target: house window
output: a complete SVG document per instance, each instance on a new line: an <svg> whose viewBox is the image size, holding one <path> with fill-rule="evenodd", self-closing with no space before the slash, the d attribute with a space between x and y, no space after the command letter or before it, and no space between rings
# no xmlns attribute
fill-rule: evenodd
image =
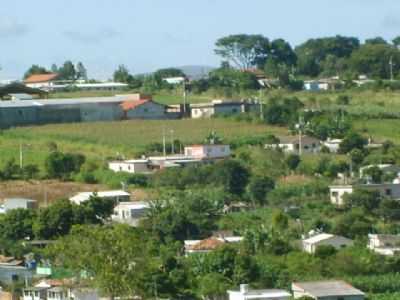
<svg viewBox="0 0 400 300"><path fill-rule="evenodd" d="M338 196L338 192L333 192L331 193L332 197L333 197L337 198Z"/></svg>
<svg viewBox="0 0 400 300"><path fill-rule="evenodd" d="M237 113L238 112L237 108L233 108L232 111L233 113Z"/></svg>
<svg viewBox="0 0 400 300"><path fill-rule="evenodd" d="M386 189L385 191L385 195L388 196L392 196L392 190L390 189Z"/></svg>

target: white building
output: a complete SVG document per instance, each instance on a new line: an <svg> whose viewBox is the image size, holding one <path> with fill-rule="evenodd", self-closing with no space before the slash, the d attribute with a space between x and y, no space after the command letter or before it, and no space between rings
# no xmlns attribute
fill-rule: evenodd
<svg viewBox="0 0 400 300"><path fill-rule="evenodd" d="M368 165L361 167L360 166L359 172L360 174L360 178L364 178L365 176L365 172L369 169L373 167L376 167L381 170L384 174L393 173L397 176L400 172L400 166L398 166L391 164L374 164L372 165Z"/></svg>
<svg viewBox="0 0 400 300"><path fill-rule="evenodd" d="M330 89L330 86L328 82L322 82L317 80L313 80L311 81L305 81L304 84L304 89L307 91L321 91L321 90L325 91Z"/></svg>
<svg viewBox="0 0 400 300"><path fill-rule="evenodd" d="M333 247L338 250L345 247L353 245L353 241L344 237L331 234L323 233L321 233L302 240L302 243L303 251L307 252L311 254L314 254L316 250L319 246L326 245L332 246Z"/></svg>
<svg viewBox="0 0 400 300"><path fill-rule="evenodd" d="M349 284L343 281L331 280L333 281L300 282L296 282L292 283L293 298L298 299L304 297L309 297L316 300L365 300L365 294L361 291L355 288Z"/></svg>
<svg viewBox="0 0 400 300"><path fill-rule="evenodd" d="M114 222L122 223L127 224L131 226L138 226L139 221L145 217L150 207L149 202L121 202L114 208L114 212L111 217Z"/></svg>
<svg viewBox="0 0 400 300"><path fill-rule="evenodd" d="M330 153L337 153L339 149L340 145L343 140L341 139L330 139L329 137L326 141L322 142L322 145L328 148Z"/></svg>
<svg viewBox="0 0 400 300"><path fill-rule="evenodd" d="M13 209L35 209L37 204L37 202L36 200L20 198L6 198L4 201L3 206L4 204L4 211L6 212Z"/></svg>
<svg viewBox="0 0 400 300"><path fill-rule="evenodd" d="M300 147L302 154L307 153L318 153L320 150L320 140L312 137L304 135L300 137L298 136L294 136L287 138L283 138L279 144L266 144L265 147L267 149L271 149L278 148L282 149L285 153L300 153Z"/></svg>
<svg viewBox="0 0 400 300"><path fill-rule="evenodd" d="M184 153L185 151L185 156L200 160L205 160L220 159L230 157L231 153L229 144L228 145L203 144L205 145L194 145L186 147L185 146Z"/></svg>
<svg viewBox="0 0 400 300"><path fill-rule="evenodd" d="M53 86L54 86L59 75L55 73L52 73L48 74L35 74L28 77L24 80L24 82L27 87L40 89L45 91L49 91L53 90Z"/></svg>
<svg viewBox="0 0 400 300"><path fill-rule="evenodd" d="M162 80L168 83L168 84L175 85L181 84L186 81L186 78L184 77L168 77L170 78L165 78Z"/></svg>
<svg viewBox="0 0 400 300"><path fill-rule="evenodd" d="M135 160L115 161L113 161L108 163L108 165L109 169L115 172L139 173L147 173L151 171L149 167L149 160L147 159L139 159Z"/></svg>
<svg viewBox="0 0 400 300"><path fill-rule="evenodd" d="M228 290L227 292L229 296L229 300L288 300L291 298L291 294L285 290L271 289L256 290L250 289L247 284L240 284L240 291Z"/></svg>
<svg viewBox="0 0 400 300"><path fill-rule="evenodd" d="M369 184L347 185L340 185L330 186L330 199L331 203L340 206L344 205L344 201L343 196L346 194L351 194L356 188L369 190L372 191L378 191L382 197L386 197L397 200L400 199L400 183L383 183L381 184Z"/></svg>
<svg viewBox="0 0 400 300"><path fill-rule="evenodd" d="M388 256L392 256L400 253L400 235L378 234L369 234L368 236L369 240L368 244L368 248L379 254Z"/></svg>
<svg viewBox="0 0 400 300"><path fill-rule="evenodd" d="M115 191L111 191L89 192L85 192L79 193L69 199L72 202L79 205L83 202L87 201L92 197L97 197L105 199L109 199L115 201L116 203L121 202L129 202L130 200L130 193L120 190L113 190Z"/></svg>
<svg viewBox="0 0 400 300"><path fill-rule="evenodd" d="M197 118L209 118L215 115L233 115L248 112L260 112L260 103L253 101L239 100L241 101L225 100L216 99L209 103L199 103L190 105L191 117L196 119Z"/></svg>

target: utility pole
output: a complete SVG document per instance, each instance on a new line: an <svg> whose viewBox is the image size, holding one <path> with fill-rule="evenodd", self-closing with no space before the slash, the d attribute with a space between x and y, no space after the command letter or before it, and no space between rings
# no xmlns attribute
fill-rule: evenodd
<svg viewBox="0 0 400 300"><path fill-rule="evenodd" d="M393 56L390 56L389 64L390 68L390 80L392 81L394 80L393 69Z"/></svg>
<svg viewBox="0 0 400 300"><path fill-rule="evenodd" d="M170 130L171 138L171 153L174 154L175 154L174 139L174 130L172 129Z"/></svg>
<svg viewBox="0 0 400 300"><path fill-rule="evenodd" d="M22 142L20 142L19 147L19 155L20 165L20 169L24 168L23 167L23 147Z"/></svg>
<svg viewBox="0 0 400 300"><path fill-rule="evenodd" d="M303 155L302 154L302 137L303 131L304 121L302 117L303 116L299 116L299 121L297 125L296 123L296 127L298 131L299 137L298 135L299 143L299 156Z"/></svg>
<svg viewBox="0 0 400 300"><path fill-rule="evenodd" d="M263 103L262 99L263 95L263 91L264 90L260 89L259 101L260 109L260 119L263 120L264 118L263 107Z"/></svg>
<svg viewBox="0 0 400 300"><path fill-rule="evenodd" d="M186 116L186 106L187 100L186 85L186 79L184 79L183 82L183 104L184 102L183 106L184 104L183 110L185 118Z"/></svg>
<svg viewBox="0 0 400 300"><path fill-rule="evenodd" d="M166 141L165 126L163 126L163 156L166 157Z"/></svg>

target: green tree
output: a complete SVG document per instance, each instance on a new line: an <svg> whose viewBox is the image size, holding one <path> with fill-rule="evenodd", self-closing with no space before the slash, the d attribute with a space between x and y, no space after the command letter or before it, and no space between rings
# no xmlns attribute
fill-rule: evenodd
<svg viewBox="0 0 400 300"><path fill-rule="evenodd" d="M339 152L345 154L350 152L354 149L363 150L364 148L367 144L367 139L358 133L354 132L349 132L344 138L340 144L339 147Z"/></svg>
<svg viewBox="0 0 400 300"><path fill-rule="evenodd" d="M215 53L239 68L243 70L256 66L263 66L270 50L270 44L269 39L261 35L253 35L239 34L237 35L232 35L221 38L217 40L216 45Z"/></svg>
<svg viewBox="0 0 400 300"><path fill-rule="evenodd" d="M218 273L210 273L203 276L199 279L199 292L205 300L221 300L225 299L226 291L230 287L231 283L227 278L222 275Z"/></svg>
<svg viewBox="0 0 400 300"><path fill-rule="evenodd" d="M285 160L286 163L289 169L292 171L296 170L299 165L301 161L301 159L299 155L295 154L289 154Z"/></svg>
<svg viewBox="0 0 400 300"><path fill-rule="evenodd" d="M249 171L239 162L231 159L221 161L215 164L215 169L211 176L214 183L223 187L224 187L225 191L231 194L239 196L243 194L249 180Z"/></svg>
<svg viewBox="0 0 400 300"><path fill-rule="evenodd" d="M25 79L32 75L39 74L47 74L51 72L46 69L47 68L37 65L33 65L25 72L24 76L24 80Z"/></svg>
<svg viewBox="0 0 400 300"><path fill-rule="evenodd" d="M251 200L254 204L265 205L267 202L267 196L270 191L274 189L275 185L275 184L274 180L266 176L253 176L250 180L250 181L247 188L248 193Z"/></svg>
<svg viewBox="0 0 400 300"><path fill-rule="evenodd" d="M372 183L382 183L383 179L383 171L377 166L373 166L368 168L363 172L363 175L369 177Z"/></svg>
<svg viewBox="0 0 400 300"><path fill-rule="evenodd" d="M356 189L350 194L345 194L343 197L345 203L347 207L361 207L365 209L366 211L370 212L378 208L381 200L380 193L377 191L373 191L362 189Z"/></svg>
<svg viewBox="0 0 400 300"><path fill-rule="evenodd" d="M88 282L113 300L116 296L123 297L131 297L146 294L143 288L144 284L141 279L148 269L151 262L148 257L148 253L142 234L124 225L115 225L106 227L94 226L82 226L74 227L71 234L61 239L51 248L50 252L56 259L56 261L63 262L62 266L74 271L77 275L84 271L90 275Z"/></svg>
<svg viewBox="0 0 400 300"><path fill-rule="evenodd" d="M76 79L76 74L77 76L76 70L74 64L70 61L69 60L64 62L63 66L59 68L59 72L60 79L67 80L72 80L72 81Z"/></svg>
<svg viewBox="0 0 400 300"><path fill-rule="evenodd" d="M132 76L125 65L119 65L117 69L114 73L113 75L113 79L115 82L128 83L131 81L132 77Z"/></svg>
<svg viewBox="0 0 400 300"><path fill-rule="evenodd" d="M79 79L87 80L88 79L87 74L87 70L83 64L82 62L78 62L77 66L76 67L76 78Z"/></svg>
<svg viewBox="0 0 400 300"><path fill-rule="evenodd" d="M36 216L35 212L31 210L25 209L14 209L9 211L5 214L0 217L0 236L2 239L15 241L22 240L26 238L32 239L33 235L32 226Z"/></svg>

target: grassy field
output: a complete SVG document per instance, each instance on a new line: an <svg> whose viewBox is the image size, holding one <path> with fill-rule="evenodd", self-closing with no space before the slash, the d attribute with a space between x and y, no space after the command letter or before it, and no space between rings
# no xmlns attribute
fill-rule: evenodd
<svg viewBox="0 0 400 300"><path fill-rule="evenodd" d="M60 150L82 153L90 158L103 160L110 156L114 156L119 153L129 157L134 157L138 153L143 150L146 145L153 142L162 142L163 129L167 136L167 141L171 140L173 130L173 137L187 143L195 143L202 142L211 131L215 131L227 142L246 136L262 136L270 133L278 135L287 135L288 131L284 128L235 121L224 119L206 119L196 120L189 119L185 120L151 121L131 121L84 123L49 125L30 127L24 127L6 130L0 135L0 165L11 158L19 159L19 145L23 142L24 163L36 163L41 165L44 159L49 152L49 144L54 141Z"/></svg>
<svg viewBox="0 0 400 300"><path fill-rule="evenodd" d="M366 120L359 120L354 122L354 128L358 131L371 136L375 139L377 139L380 141L390 140L396 144L400 144L400 130L397 128L400 128L400 119L370 119Z"/></svg>

